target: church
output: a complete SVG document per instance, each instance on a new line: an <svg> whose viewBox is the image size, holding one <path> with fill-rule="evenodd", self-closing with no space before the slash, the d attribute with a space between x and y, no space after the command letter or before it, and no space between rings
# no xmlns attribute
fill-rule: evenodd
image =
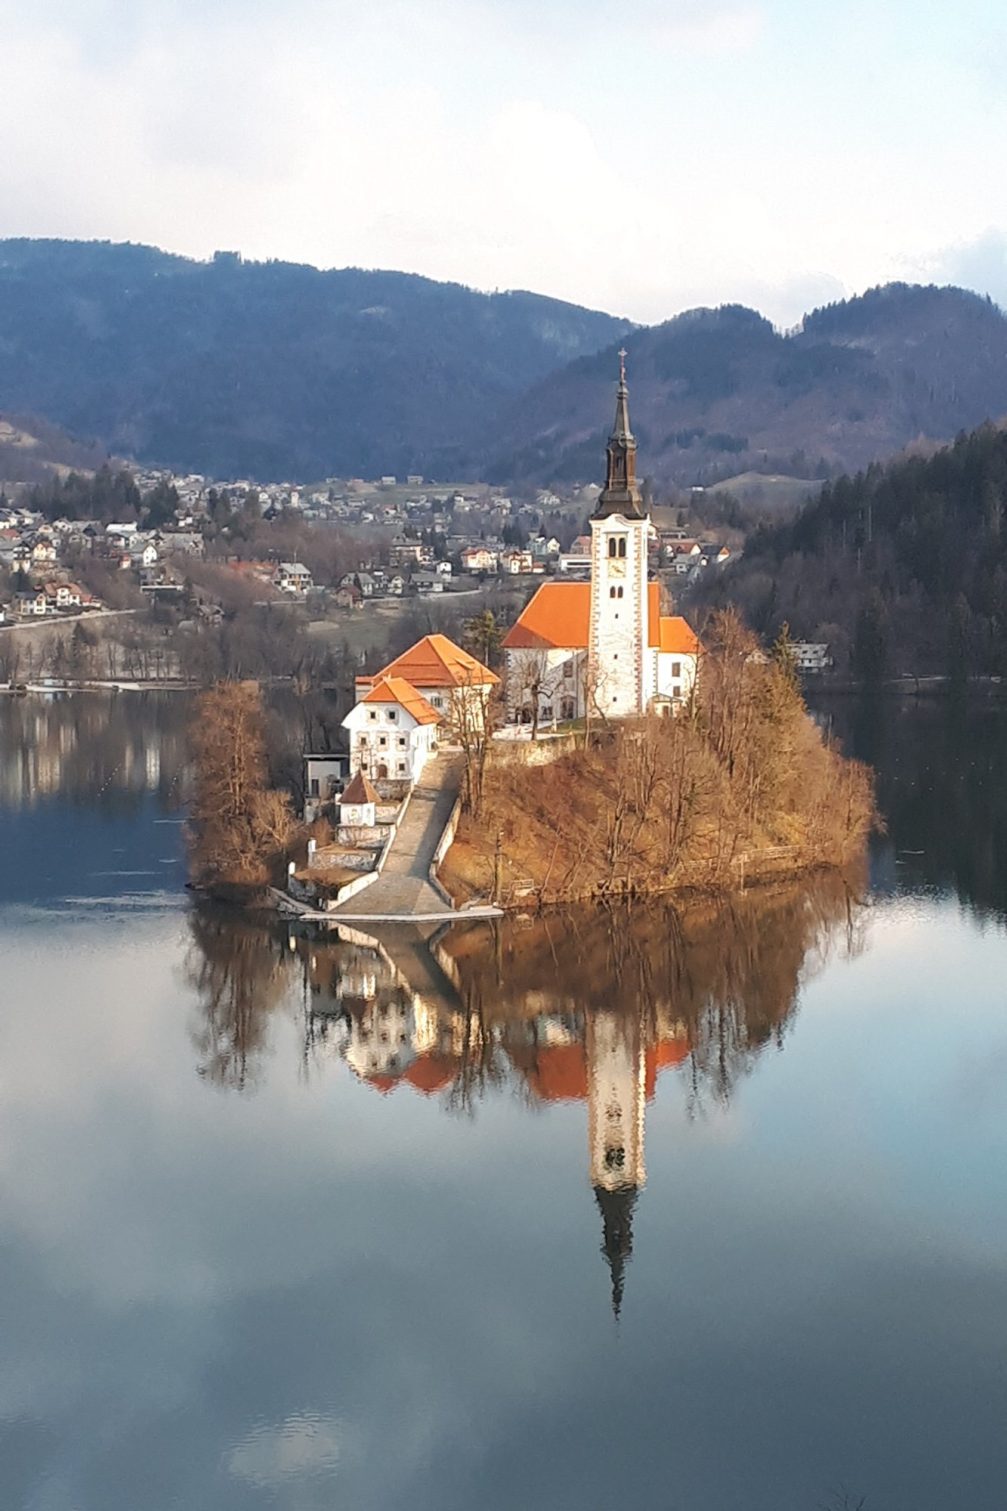
<svg viewBox="0 0 1007 1511"><path fill-rule="evenodd" d="M651 711L668 713L688 700L695 682L701 645L683 617L661 615L659 584L648 581L648 554L651 525L636 478L636 442L630 427L624 350L621 354L614 427L607 444L607 480L591 517L591 568L589 581L546 583L538 589L504 639L508 722L522 723L577 719L596 713L608 719L637 717Z"/></svg>

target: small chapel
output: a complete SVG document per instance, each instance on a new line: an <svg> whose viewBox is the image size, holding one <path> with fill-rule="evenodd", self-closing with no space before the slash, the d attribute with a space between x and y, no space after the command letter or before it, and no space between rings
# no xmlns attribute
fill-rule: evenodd
<svg viewBox="0 0 1007 1511"><path fill-rule="evenodd" d="M661 614L659 584L648 580L649 543L652 527L636 477L637 444L630 427L625 355L622 350L613 429L607 445L607 478L591 518L591 568L589 581L543 583L503 640L508 722L523 723L578 719L595 712L607 719L637 717L651 711L670 713L690 697L697 673L700 643L684 617Z"/></svg>

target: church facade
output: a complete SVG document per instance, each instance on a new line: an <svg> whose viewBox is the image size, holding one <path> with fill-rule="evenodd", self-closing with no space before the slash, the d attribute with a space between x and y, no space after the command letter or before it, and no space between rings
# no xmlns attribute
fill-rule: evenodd
<svg viewBox="0 0 1007 1511"><path fill-rule="evenodd" d="M515 723L566 721L596 713L606 718L633 718L653 710L669 712L689 698L697 675L700 644L682 616L661 615L659 585L648 580L650 523L636 478L636 442L630 427L625 362L622 352L614 426L608 442L606 483L591 517L591 568L589 581L543 583L504 639L508 721Z"/></svg>

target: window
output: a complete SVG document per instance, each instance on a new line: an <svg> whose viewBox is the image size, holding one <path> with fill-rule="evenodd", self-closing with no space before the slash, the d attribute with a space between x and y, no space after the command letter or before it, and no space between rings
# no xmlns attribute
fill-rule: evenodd
<svg viewBox="0 0 1007 1511"><path fill-rule="evenodd" d="M397 765L397 770L399 775L404 775L406 771L406 764L404 761L400 760Z"/></svg>
<svg viewBox="0 0 1007 1511"><path fill-rule="evenodd" d="M361 734L359 737L359 744L362 749L367 749L369 743L367 734Z"/></svg>
<svg viewBox="0 0 1007 1511"><path fill-rule="evenodd" d="M312 778L310 782L310 795L316 799L319 795L319 782L318 778Z"/></svg>
<svg viewBox="0 0 1007 1511"><path fill-rule="evenodd" d="M626 545L626 537L620 537L618 543L618 554L620 558L625 558L627 554Z"/></svg>
<svg viewBox="0 0 1007 1511"><path fill-rule="evenodd" d="M380 735L378 738L378 744L379 748L386 748L388 743L388 738L384 735Z"/></svg>
<svg viewBox="0 0 1007 1511"><path fill-rule="evenodd" d="M617 554L617 543L615 537L610 537L608 544L608 553L609 557L615 557Z"/></svg>
<svg viewBox="0 0 1007 1511"><path fill-rule="evenodd" d="M369 719L372 721L376 721L378 717L377 710L369 710Z"/></svg>
<svg viewBox="0 0 1007 1511"><path fill-rule="evenodd" d="M681 675L681 661L673 661L671 665L671 674L673 678L679 678Z"/></svg>
<svg viewBox="0 0 1007 1511"><path fill-rule="evenodd" d="M398 746L403 749L407 748L408 742L406 735L398 735Z"/></svg>
<svg viewBox="0 0 1007 1511"><path fill-rule="evenodd" d="M388 720L393 723L397 722L397 710L388 710Z"/></svg>
<svg viewBox="0 0 1007 1511"><path fill-rule="evenodd" d="M561 717L565 720L573 719L575 716L575 707L573 698L563 698L561 708Z"/></svg>
<svg viewBox="0 0 1007 1511"><path fill-rule="evenodd" d="M567 661L563 667L563 674L564 680L568 680L572 678L573 674L573 661Z"/></svg>
<svg viewBox="0 0 1007 1511"><path fill-rule="evenodd" d="M553 708L551 704L545 704L542 709L542 717L548 719L553 718Z"/></svg>

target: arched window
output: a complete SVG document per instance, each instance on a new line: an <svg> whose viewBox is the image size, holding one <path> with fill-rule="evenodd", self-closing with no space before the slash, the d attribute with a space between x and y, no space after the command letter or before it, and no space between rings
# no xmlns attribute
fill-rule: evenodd
<svg viewBox="0 0 1007 1511"><path fill-rule="evenodd" d="M615 537L610 537L608 543L608 553L609 557L615 557L617 554L617 542Z"/></svg>
<svg viewBox="0 0 1007 1511"><path fill-rule="evenodd" d="M626 548L626 537L620 537L618 543L618 554L620 558L625 558L627 553Z"/></svg>

